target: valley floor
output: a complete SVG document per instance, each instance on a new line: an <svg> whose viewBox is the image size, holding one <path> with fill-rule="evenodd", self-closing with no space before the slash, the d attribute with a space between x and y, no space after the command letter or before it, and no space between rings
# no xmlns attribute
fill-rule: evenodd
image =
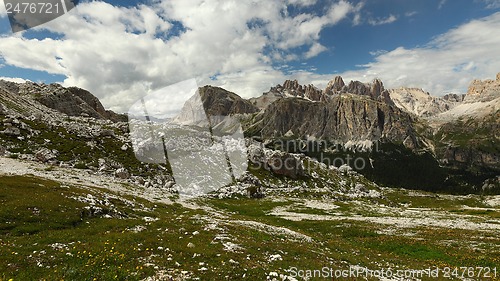
<svg viewBox="0 0 500 281"><path fill-rule="evenodd" d="M0 157L0 280L228 280L489 280L500 280L500 196L455 196L397 189L382 188L380 197L341 197L326 190L282 189L266 190L266 197L262 199L235 198L231 199L202 198L182 200L160 189L143 189L112 177L93 174L87 170L51 167L38 163ZM407 271L427 269L438 274L438 278L427 277L427 272ZM393 276L386 276L389 269Z"/></svg>

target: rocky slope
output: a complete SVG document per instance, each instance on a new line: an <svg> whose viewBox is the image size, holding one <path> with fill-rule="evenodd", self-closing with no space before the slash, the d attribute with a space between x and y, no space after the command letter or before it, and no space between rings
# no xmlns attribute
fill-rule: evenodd
<svg viewBox="0 0 500 281"><path fill-rule="evenodd" d="M227 116L237 114L248 114L255 113L260 110L250 102L233 93L218 87L206 86L203 87L199 88L199 94L203 102L203 106L206 110L207 115L212 116Z"/></svg>
<svg viewBox="0 0 500 281"><path fill-rule="evenodd" d="M430 117L449 110L453 108L463 101L463 96L459 96L454 94L450 94L443 97L435 97L430 95L429 93L417 88L403 88L391 89L389 91L390 97L398 107L419 117Z"/></svg>
<svg viewBox="0 0 500 281"><path fill-rule="evenodd" d="M16 104L17 107L24 108L24 112L34 113L31 107L35 101L46 107L69 116L76 116L91 117L99 119L105 119L115 121L126 121L125 116L117 114L111 111L105 109L98 99L89 92L85 90L75 87L65 88L58 84L50 84L50 85L27 82L21 84L0 80L0 90L1 98ZM42 114L49 111L38 104L35 110ZM26 104L29 99L30 101Z"/></svg>
<svg viewBox="0 0 500 281"><path fill-rule="evenodd" d="M247 123L247 132L251 135L260 136L264 139L319 139L341 143L346 147L355 143L362 144L363 140L380 141L397 146L383 152L389 155L399 144L413 151L405 152L397 157L382 157L384 162L408 161L413 153L420 164L411 168L424 171L429 167L437 171L434 182L426 183L435 187L444 186L466 185L481 186L488 182L494 182L498 187L500 180L494 176L499 173L499 138L498 134L500 118L500 73L495 80L473 81L466 95L449 94L443 97L434 97L420 89L404 88L386 90L379 79L367 84L352 80L347 86L341 77L335 77L316 99L312 99L304 94L306 89L314 86L302 87L295 81L286 81L283 86L279 85L258 98L251 99L262 111ZM406 171L398 171L407 174L406 178L414 178L413 186L417 186L423 175L431 172ZM400 169L396 166L381 165L391 169ZM422 152L430 154L420 159ZM372 155L371 161L379 156ZM457 180L449 180L455 176ZM381 170L377 173L387 173Z"/></svg>
<svg viewBox="0 0 500 281"><path fill-rule="evenodd" d="M418 136L413 125L415 120L407 112L396 107L389 94L379 79L375 79L372 83L364 83L357 81L352 81L346 85L341 76L336 76L322 91L312 85L302 86L296 81L287 81L282 85L272 87L270 91L257 98L249 99L252 103L261 109L261 113L245 124L248 134L255 136L259 136L265 139L287 137L320 139L342 143L362 141L376 141L381 140L403 144L414 149L422 148L421 140Z"/></svg>
<svg viewBox="0 0 500 281"><path fill-rule="evenodd" d="M442 98L434 98L420 90L412 89L386 90L381 81L376 79L371 83L351 82L346 85L341 77L335 77L323 91L311 85L303 86L296 81L286 81L257 98L246 100L233 93L217 87L205 86L186 104L178 117L174 119L179 126L194 125L211 128L205 132L209 136L216 132L243 137L241 130L245 130L245 136L260 140L267 145L279 140L335 143L340 145L339 149L316 151L300 151L303 155L314 157L326 155L330 158L344 160L355 157L364 161L366 169L359 172L380 183L394 186L435 190L443 186L451 188L464 185L465 192L478 191L484 184L498 186L498 140L499 116L498 99L492 99L496 94L496 82L474 83L469 97L464 102L460 96L452 95ZM88 168L96 172L127 179L136 184L170 188L174 184L169 163L151 164L142 163L135 157L128 123L116 122L121 116L105 110L97 99L85 90L54 85L0 82L0 93L0 154L64 166ZM272 174L295 178L304 176L300 169L276 167L275 162L298 161L285 154L261 162ZM460 114L473 108L474 114ZM443 118L452 112L456 113L453 118ZM158 149L163 150L164 144L158 142ZM167 136L158 131L160 140ZM142 141L147 142L148 134L144 134ZM285 153L297 152L283 149ZM362 146L362 151L355 150Z"/></svg>
<svg viewBox="0 0 500 281"><path fill-rule="evenodd" d="M347 94L351 94L368 97L376 101L384 102L388 104L393 104L393 103L389 96L389 92L385 89L381 80L376 79L371 83L363 83L359 81L351 81L347 86L344 82L342 77L338 76L331 80L325 89L321 90L311 84L307 85L302 85L296 80L286 80L282 85L278 85L272 88L259 97L249 99L252 103L261 109L264 109L275 101L282 98L299 98L311 101L327 101L338 95Z"/></svg>
<svg viewBox="0 0 500 281"><path fill-rule="evenodd" d="M428 118L429 123L433 128L433 136L436 149L436 154L442 163L445 165L465 170L478 174L483 174L498 175L500 170L500 73L499 73L496 80L488 80L484 81L476 80L472 81L468 91L463 101L450 110Z"/></svg>
<svg viewBox="0 0 500 281"><path fill-rule="evenodd" d="M251 128L265 138L278 138L285 135L300 138L315 138L341 142L369 140L374 141L383 139L403 143L406 139L414 145L416 140L411 117L397 108L388 104L377 102L368 98L348 94L340 96L335 96L324 102L316 103L301 99L281 99L270 105L257 120L256 124Z"/></svg>
<svg viewBox="0 0 500 281"><path fill-rule="evenodd" d="M498 73L495 80L486 80L482 81L480 80L476 80L472 81L469 87L465 100L466 102L470 102L483 101L485 102L493 100L499 97L500 89L500 73Z"/></svg>

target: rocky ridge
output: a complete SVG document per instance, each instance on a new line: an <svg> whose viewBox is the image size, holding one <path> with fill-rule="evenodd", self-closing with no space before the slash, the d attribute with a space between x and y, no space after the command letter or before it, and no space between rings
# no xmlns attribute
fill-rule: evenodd
<svg viewBox="0 0 500 281"><path fill-rule="evenodd" d="M467 95L465 97L465 102L474 102L481 101L485 102L493 100L499 97L500 89L500 73L498 73L495 80L488 79L483 81L481 80L473 80L470 85L468 89Z"/></svg>
<svg viewBox="0 0 500 281"><path fill-rule="evenodd" d="M256 99L246 100L233 93L217 87L207 86L200 88L198 97L203 115L207 114L213 122L206 125L238 128L241 120L246 137L256 137L264 142L279 139L325 140L352 146L380 141L389 144L408 148L416 155L429 152L444 166L468 170L480 167L490 174L497 169L498 152L490 137L476 131L478 138L456 139L457 135L470 135L470 128L491 132L498 128L498 109L484 125L479 126L481 119L465 124L452 123L448 126L440 126L438 131L432 129L421 115L440 116L464 105L461 96L449 95L437 100L419 89L386 90L379 79L367 84L355 81L346 85L341 77L335 77L322 92L313 86L302 86L296 81L287 81ZM0 87L0 114L3 118L0 128L0 154L67 167L79 167L130 181L135 184L171 189L174 184L168 165L152 165L139 162L134 156L128 130L128 124L124 122L113 122L113 114L105 110L96 98L84 90L53 85L1 82ZM299 178L305 175L299 170L282 169L273 163L287 161L298 162L285 155L277 155L263 162L263 166L274 174L292 178ZM491 96L495 91L483 86L479 92ZM479 101L472 104L487 103L494 107L495 99L488 102ZM222 116L231 116L230 122L225 118L214 120ZM451 110L445 111L448 104L455 105ZM188 111L186 120L195 118ZM490 81L485 84L493 87L497 84ZM459 132L452 128L468 129ZM445 113L434 114L436 109ZM405 104L402 97L409 98Z"/></svg>
<svg viewBox="0 0 500 281"><path fill-rule="evenodd" d="M347 86L343 81L342 77L338 76L331 80L328 84L326 88L323 92L326 96L332 96L344 94L351 94L370 97L371 99L393 105L393 102L390 97L388 90L385 89L383 83L380 79L375 79L370 83L363 83L359 81L351 81Z"/></svg>
<svg viewBox="0 0 500 281"><path fill-rule="evenodd" d="M395 89L389 89L389 95L390 97L398 107L419 117L430 117L447 111L453 108L461 102L463 101L463 96L459 96L454 94L449 94L443 97L435 97L421 89L417 88L408 88L403 87Z"/></svg>
<svg viewBox="0 0 500 281"><path fill-rule="evenodd" d="M71 116L94 117L92 118L116 121L126 121L125 116L117 114L109 110L105 110L99 99L86 90L75 87L66 88L58 84L41 84L32 82L18 83L0 80L0 90L4 99L10 97L10 101L15 103L22 98L23 101L30 100L39 103L58 112ZM36 106L37 109L47 112L43 107ZM25 108L25 111L30 112L30 108ZM18 106L23 107L22 103L17 103ZM34 102L30 102L28 106L32 106Z"/></svg>

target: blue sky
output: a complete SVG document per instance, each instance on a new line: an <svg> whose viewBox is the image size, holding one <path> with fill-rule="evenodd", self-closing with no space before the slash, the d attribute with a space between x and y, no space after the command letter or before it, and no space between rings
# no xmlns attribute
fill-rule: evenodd
<svg viewBox="0 0 500 281"><path fill-rule="evenodd" d="M470 81L475 78L493 78L500 68L500 0L379 0L375 1L291 0L282 1L264 0L248 1L226 0L188 0L184 1L157 0L153 1L83 1L66 15L36 28L20 33L12 34L3 6L0 12L0 78L18 78L47 83L57 82L67 86L78 86L88 89L101 99L106 106L118 111L126 111L127 107L149 91L195 77L199 85L212 84L224 87L246 97L256 96L286 79L297 79L303 84L313 83L322 89L335 75L342 75L347 80L355 79L368 82L375 78L381 78L387 87L420 87L436 95L465 92Z"/></svg>

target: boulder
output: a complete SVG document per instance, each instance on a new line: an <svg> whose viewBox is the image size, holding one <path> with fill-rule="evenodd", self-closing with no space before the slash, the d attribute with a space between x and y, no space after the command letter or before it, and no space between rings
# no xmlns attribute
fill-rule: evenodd
<svg viewBox="0 0 500 281"><path fill-rule="evenodd" d="M105 130L101 130L99 134L100 137L115 137L115 132L113 130L107 129L103 129Z"/></svg>
<svg viewBox="0 0 500 281"><path fill-rule="evenodd" d="M52 150L45 148L43 148L41 149L35 153L35 159L41 162L48 162L56 159L58 153L56 150Z"/></svg>
<svg viewBox="0 0 500 281"><path fill-rule="evenodd" d="M119 169L114 172L115 176L121 179L126 179L130 178L130 173L126 170L128 169L122 168Z"/></svg>
<svg viewBox="0 0 500 281"><path fill-rule="evenodd" d="M296 179L301 176L305 175L304 169L301 161L293 156L292 154L280 152L276 152L270 156L266 163L270 170L276 174L281 175L292 178L292 179Z"/></svg>
<svg viewBox="0 0 500 281"><path fill-rule="evenodd" d="M7 126L6 130L0 131L0 133L8 136L14 136L16 137L21 135L21 133L20 129L11 126Z"/></svg>

